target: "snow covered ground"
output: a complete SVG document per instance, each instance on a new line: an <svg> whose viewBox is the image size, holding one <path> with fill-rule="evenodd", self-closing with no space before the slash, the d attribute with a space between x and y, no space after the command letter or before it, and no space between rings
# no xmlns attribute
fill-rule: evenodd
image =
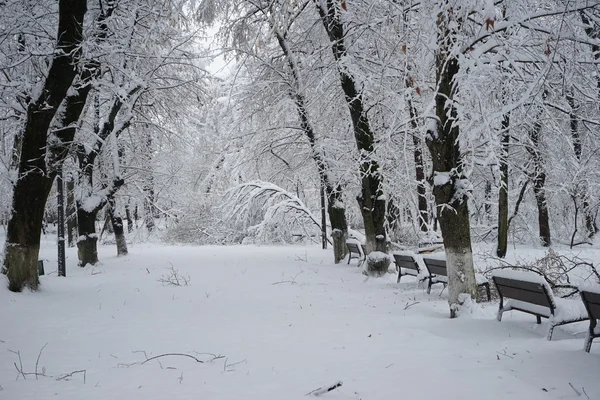
<svg viewBox="0 0 600 400"><path fill-rule="evenodd" d="M316 247L184 247L149 244L131 246L129 257L116 258L114 246L100 247L101 266L77 268L75 249L68 249L68 278L56 277L56 253L52 239L42 244L46 271L40 292L15 294L7 291L3 276L0 283L0 400L43 399L79 400L108 399L261 399L305 399L308 391L343 380L341 387L320 397L331 399L488 399L600 399L600 343L593 345L590 355L582 351L586 322L557 328L553 342L545 341L546 323L536 326L534 317L516 312L506 313L501 324L495 320L497 302L478 307L474 313L452 321L448 317L448 306L439 284L428 296L410 276L397 285L394 276L367 280L354 265L332 265L331 250L323 251ZM189 286L168 286L158 282L171 266L189 279ZM204 364L184 355L164 356L142 363L148 358L169 353L191 354ZM14 363L26 373L26 380L18 373Z"/></svg>

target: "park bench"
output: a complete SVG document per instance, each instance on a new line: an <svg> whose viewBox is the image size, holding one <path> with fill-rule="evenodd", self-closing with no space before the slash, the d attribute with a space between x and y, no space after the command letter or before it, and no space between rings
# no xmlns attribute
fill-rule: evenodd
<svg viewBox="0 0 600 400"><path fill-rule="evenodd" d="M592 286L588 285L583 285L580 289L581 298L588 314L590 320L590 324L584 345L584 350L589 353L593 339L600 337L600 328L597 328L597 320L600 319L600 285L596 285Z"/></svg>
<svg viewBox="0 0 600 400"><path fill-rule="evenodd" d="M346 244L349 253L348 260L348 264L350 264L351 259L356 258L359 260L359 261L358 265L359 267L366 258L366 248L362 244L355 242L347 241Z"/></svg>
<svg viewBox="0 0 600 400"><path fill-rule="evenodd" d="M429 279L422 272L416 260L410 255L406 255L394 253L392 253L398 272L397 283L399 283L402 277L407 275L416 277L421 280Z"/></svg>
<svg viewBox="0 0 600 400"><path fill-rule="evenodd" d="M542 323L540 318L548 318L550 325L548 330L547 339L551 341L554 327L589 319L588 315L581 302L567 299L555 298L549 285L543 277L532 272L506 269L495 270L492 279L497 289L500 299L500 303L497 318L501 322L503 313L512 310L516 310L535 315L538 324Z"/></svg>
<svg viewBox="0 0 600 400"><path fill-rule="evenodd" d="M423 258L424 263L427 268L429 273L427 293L430 294L432 285L436 283L441 283L445 286L448 282L446 260L440 259L427 258ZM475 275L477 286L485 288L488 301L491 301L490 285L488 280L483 275L476 273Z"/></svg>

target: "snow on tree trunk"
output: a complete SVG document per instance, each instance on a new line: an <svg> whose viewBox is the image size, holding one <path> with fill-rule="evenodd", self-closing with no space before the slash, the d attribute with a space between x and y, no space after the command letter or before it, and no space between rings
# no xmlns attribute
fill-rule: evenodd
<svg viewBox="0 0 600 400"><path fill-rule="evenodd" d="M77 216L75 202L75 181L72 175L70 173L66 183L67 195L66 214L67 236L67 243L69 247L74 247L76 244L75 236L77 232Z"/></svg>
<svg viewBox="0 0 600 400"><path fill-rule="evenodd" d="M551 238L549 216L547 204L546 191L545 186L547 177L540 146L540 138L542 129L542 125L539 118L534 121L533 127L529 131L529 143L527 149L531 156L532 170L530 178L533 183L533 187L538 213L539 238L543 247L547 247L551 245ZM547 97L545 92L543 97Z"/></svg>
<svg viewBox="0 0 600 400"><path fill-rule="evenodd" d="M117 249L117 256L123 256L128 254L128 250L124 232L123 220L116 208L114 199L111 199L108 203L108 213L113 231L115 236L115 240Z"/></svg>
<svg viewBox="0 0 600 400"><path fill-rule="evenodd" d="M417 121L417 112L414 106L411 92L407 91L407 101L412 131L413 147L413 158L415 166L415 174L417 185L417 196L419 219L418 223L421 231L426 233L429 229L428 225L429 221L428 206L426 193L425 180L425 171L424 167L422 143L418 130L419 128ZM407 87L411 87L410 80L407 75L405 79Z"/></svg>
<svg viewBox="0 0 600 400"><path fill-rule="evenodd" d="M359 169L361 177L361 192L357 199L362 216L365 230L367 252L376 251L387 252L387 247L385 227L386 202L381 183L382 179L379 164L373 157L374 151L374 134L371 129L367 113L364 107L362 94L357 88L357 83L354 78L343 65L348 54L345 45L345 31L340 17L341 13L337 3L332 0L327 0L322 2L315 1L324 27L330 40L333 54L336 61L341 85L351 117L355 139L361 160ZM383 237L385 240L376 240L378 236Z"/></svg>
<svg viewBox="0 0 600 400"><path fill-rule="evenodd" d="M37 262L44 209L54 177L56 173L48 170L46 163L48 130L76 75L76 61L81 53L80 44L82 40L82 25L87 3L85 0L60 0L58 7L59 21L56 48L45 80L37 98L33 99L28 105L24 125L19 163L19 176L13 191L13 210L8 224L3 272L7 274L10 291L21 291L25 286L35 290L40 286L37 271Z"/></svg>
<svg viewBox="0 0 600 400"><path fill-rule="evenodd" d="M476 295L476 284L472 257L468 200L471 184L464 175L460 147L459 133L460 133L455 100L457 89L455 80L459 72L459 62L452 50L456 44L455 30L461 23L442 0L439 5L440 12L437 21L436 78L438 89L435 99L436 118L428 128L426 141L432 157L434 180L433 192L438 210L438 218L443 238L447 263L450 318L456 317L464 300L464 293L474 299Z"/></svg>
<svg viewBox="0 0 600 400"><path fill-rule="evenodd" d="M304 97L301 92L301 87L299 71L292 53L288 47L285 34L280 32L273 22L271 25L280 47L286 58L291 74L292 81L290 95L294 101L299 118L301 127L305 135L309 142L312 157L316 164L320 179L324 187L327 198L327 207L332 233L333 243L334 263L338 264L345 258L347 251L346 240L348 236L348 230L341 186L334 187L330 168L324 157L318 145L316 135L313 127L310 121Z"/></svg>
<svg viewBox="0 0 600 400"><path fill-rule="evenodd" d="M497 248L496 253L498 257L503 258L505 257L507 252L508 232L508 213L509 209L508 198L508 171L509 173L508 162L510 137L510 133L509 129L510 125L510 117L508 113L503 116L500 156L500 186L498 196L498 227Z"/></svg>
<svg viewBox="0 0 600 400"><path fill-rule="evenodd" d="M341 201L342 197L341 187L339 190L333 190L330 184L326 186L327 201L328 203L327 208L332 231L334 257L334 261L336 264L341 262L347 254L347 250L346 241L348 237L348 230L345 213L345 208L343 202Z"/></svg>
<svg viewBox="0 0 600 400"><path fill-rule="evenodd" d="M78 238L77 242L79 264L82 268L88 264L95 265L98 261L97 243L98 237L95 225L98 211L94 210L88 211L80 204L78 204L77 212L78 222Z"/></svg>

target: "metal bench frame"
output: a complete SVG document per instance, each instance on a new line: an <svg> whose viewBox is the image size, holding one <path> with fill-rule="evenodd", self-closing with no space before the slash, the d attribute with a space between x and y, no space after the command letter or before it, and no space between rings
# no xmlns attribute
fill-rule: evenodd
<svg viewBox="0 0 600 400"><path fill-rule="evenodd" d="M582 300L588 313L590 319L590 323L584 344L584 350L589 353L590 351L593 339L600 337L600 332L595 334L595 329L597 325L597 320L600 319L600 294L592 292L586 291L585 289L580 292Z"/></svg>
<svg viewBox="0 0 600 400"><path fill-rule="evenodd" d="M417 277L422 273L421 269L416 261L412 256L408 255L392 254L394 258L394 262L398 271L397 283L400 283L402 276L413 276ZM403 269L410 271L415 271L415 275L408 272L403 273L402 270ZM428 279L427 277L424 277L419 280L422 281Z"/></svg>
<svg viewBox="0 0 600 400"><path fill-rule="evenodd" d="M355 258L359 260L358 266L361 266L362 264L366 259L366 249L363 244L359 244L352 242L346 242L346 245L348 249L349 253L348 260L348 264L350 264L350 261ZM355 256L352 255L354 254Z"/></svg>
<svg viewBox="0 0 600 400"><path fill-rule="evenodd" d="M427 268L429 273L427 293L430 294L432 285L435 283L442 283L446 287L447 283L442 281L438 281L435 279L439 276L443 276L447 277L447 269L446 260L434 259L427 258L423 258L424 263ZM489 281L484 283L478 284L477 283L477 287L484 287L486 291L487 299L488 303L491 299L491 294Z"/></svg>
<svg viewBox="0 0 600 400"><path fill-rule="evenodd" d="M555 327L575 322L584 321L584 319L557 321L549 317L554 317L556 308L556 304L554 300L554 295L548 290L547 285L540 283L494 276L492 278L497 290L500 298L500 302L497 317L498 321L501 321L503 312L512 310L516 310L530 314L535 315L537 324L541 324L541 318L549 318L550 324L547 335L548 341L552 340L553 331ZM517 307L513 305L505 307L504 302L505 297L527 303L549 308L551 315L546 315L529 310Z"/></svg>

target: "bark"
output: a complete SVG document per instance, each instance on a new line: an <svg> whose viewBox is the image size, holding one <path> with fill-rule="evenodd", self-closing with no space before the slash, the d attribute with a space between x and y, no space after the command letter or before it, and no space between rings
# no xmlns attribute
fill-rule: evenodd
<svg viewBox="0 0 600 400"><path fill-rule="evenodd" d="M19 162L19 177L15 185L13 193L12 214L8 224L4 265L3 270L8 276L10 291L20 291L26 286L36 291L40 283L37 273L37 258L39 253L40 235L45 204L56 172L48 169L46 164L47 146L47 135L50 125L76 76L76 62L81 53L80 46L82 39L82 25L86 9L86 0L59 0L59 18L56 49L44 82L38 97L29 103L22 136L21 152Z"/></svg>
<svg viewBox="0 0 600 400"><path fill-rule="evenodd" d="M546 178L546 173L540 148L540 139L542 128L539 116L535 121L532 128L529 132L529 145L526 147L531 156L532 168L531 178L533 185L534 194L538 211L539 238L542 245L546 247L551 246L551 236L549 218L545 188Z"/></svg>
<svg viewBox="0 0 600 400"><path fill-rule="evenodd" d="M590 238L600 231L596 223L597 210L596 213L590 208L589 199L589 194L586 189L586 192L583 197L584 204L583 204L586 229ZM597 15L593 15L591 19L586 13L586 11L581 11L580 15L583 23L586 26L585 31L588 37L597 41L600 37L600 27L598 23ZM597 42L591 45L591 49L594 59L598 65L600 62L600 46ZM596 81L597 95L600 101L600 78L600 74L596 73Z"/></svg>
<svg viewBox="0 0 600 400"><path fill-rule="evenodd" d="M509 226L508 213L509 209L508 196L508 176L509 170L508 161L509 153L510 133L509 129L510 125L510 115L506 113L503 117L502 126L500 158L500 186L498 196L498 233L496 253L498 257L503 258L506 256L507 250L508 232Z"/></svg>
<svg viewBox="0 0 600 400"><path fill-rule="evenodd" d="M99 193L93 195L99 197L93 207L84 203L80 200L76 202L77 206L78 230L79 237L77 241L79 264L82 268L88 264L93 265L98 262L97 247L98 236L96 232L95 224L98 212L111 200L119 189L125 182L119 178L112 182Z"/></svg>
<svg viewBox="0 0 600 400"><path fill-rule="evenodd" d="M454 16L447 8L441 7L442 11L438 16L437 26L436 73L438 88L435 100L435 107L437 119L435 130L428 132L427 142L432 158L434 178L433 192L438 210L438 218L443 238L447 260L450 318L456 317L466 294L475 300L477 293L471 246L470 226L468 204L468 194L465 187L469 184L463 174L459 138L459 128L454 100L457 93L454 80L459 71L459 61L451 52L454 45L455 36L451 24L460 25L461 21L455 20L450 23Z"/></svg>
<svg viewBox="0 0 600 400"><path fill-rule="evenodd" d="M387 252L387 245L385 227L386 202L382 188L381 175L379 164L373 157L374 149L374 134L371 129L367 113L364 107L362 94L358 91L356 81L342 65L343 60L347 55L345 44L345 34L343 25L340 18L340 11L336 3L332 0L321 2L315 1L322 22L330 40L333 54L337 63L339 76L341 84L349 110L352 122L355 139L360 156L361 192L357 199L364 223L367 253L375 251Z"/></svg>
<svg viewBox="0 0 600 400"><path fill-rule="evenodd" d="M97 244L98 236L96 232L95 224L98 211L96 210L86 211L80 202L77 207L78 231L79 235L77 241L79 265L83 267L88 264L95 265L98 261Z"/></svg>
<svg viewBox="0 0 600 400"><path fill-rule="evenodd" d="M124 232L123 221L115 206L115 200L111 199L108 203L108 214L110 218L111 225L114 233L118 256L123 256L128 254L127 245Z"/></svg>
<svg viewBox="0 0 600 400"><path fill-rule="evenodd" d="M421 139L418 135L418 127L416 110L413 105L412 96L409 95L408 100L409 115L413 131L412 135L413 143L413 156L415 167L415 176L417 184L417 197L418 203L419 225L421 232L427 232L429 229L428 225L429 221L429 217L427 200L425 182L425 173L423 157L422 143ZM407 77L406 82L407 87L411 86Z"/></svg>
<svg viewBox="0 0 600 400"><path fill-rule="evenodd" d="M586 181L584 180L576 190L576 197L580 198L582 205L582 209L584 217L584 224L586 228L587 236L591 239L598 232L598 228L595 222L595 217L593 211L590 206L589 199L589 189ZM566 97L571 109L569 117L570 119L570 128L574 153L579 164L581 164L582 152L582 143L578 128L577 107L572 91Z"/></svg>
<svg viewBox="0 0 600 400"><path fill-rule="evenodd" d="M346 241L348 236L348 229L344 206L342 189L340 185L334 187L333 181L331 175L331 170L325 159L323 154L318 145L316 135L313 127L310 121L305 99L300 90L300 81L299 72L292 53L288 47L284 34L275 29L273 29L281 49L284 54L292 76L292 81L290 87L290 96L294 101L300 122L301 127L309 143L311 150L311 155L316 165L319 176L326 195L327 205L327 210L332 231L334 260L334 263L340 263L345 257L347 253Z"/></svg>
<svg viewBox="0 0 600 400"><path fill-rule="evenodd" d="M75 180L70 173L66 183L67 195L66 215L67 229L67 241L68 247L74 247L76 243L77 219L76 207L75 202Z"/></svg>
<svg viewBox="0 0 600 400"><path fill-rule="evenodd" d="M127 225L128 233L131 233L133 230L133 221L131 216L131 212L128 203L126 206L125 204L125 209Z"/></svg>
<svg viewBox="0 0 600 400"><path fill-rule="evenodd" d="M144 221L148 232L152 232L155 227L155 219L157 215L154 203L155 202L154 181L152 172L150 172L146 178L143 186L144 200L143 204L144 208ZM150 133L146 131L145 138L145 154L143 157L145 164L146 162L145 168L149 171L152 171L151 163L152 153L152 137Z"/></svg>

